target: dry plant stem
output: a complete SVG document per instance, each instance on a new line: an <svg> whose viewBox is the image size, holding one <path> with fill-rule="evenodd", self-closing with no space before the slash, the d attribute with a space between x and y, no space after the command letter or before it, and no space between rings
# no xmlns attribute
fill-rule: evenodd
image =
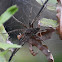
<svg viewBox="0 0 62 62"><path fill-rule="evenodd" d="M62 0L57 0L58 2L57 11L57 15L56 15L58 19L59 25L57 28L58 31L61 39L62 39Z"/></svg>

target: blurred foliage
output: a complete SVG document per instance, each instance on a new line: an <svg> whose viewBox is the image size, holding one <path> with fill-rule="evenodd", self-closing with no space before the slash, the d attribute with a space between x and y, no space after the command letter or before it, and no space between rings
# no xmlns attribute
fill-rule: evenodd
<svg viewBox="0 0 62 62"><path fill-rule="evenodd" d="M49 0L48 3L55 4L57 3L57 0ZM35 0L42 5L42 3L43 3L47 0Z"/></svg>
<svg viewBox="0 0 62 62"><path fill-rule="evenodd" d="M8 36L8 34L7 34L3 25L1 25L0 28L0 42L5 42L7 40ZM5 33L6 33L6 34L5 35Z"/></svg>
<svg viewBox="0 0 62 62"><path fill-rule="evenodd" d="M42 19L37 23L41 26L50 27L56 28L58 25L57 21L55 20L43 18L44 19Z"/></svg>
<svg viewBox="0 0 62 62"><path fill-rule="evenodd" d="M3 27L3 23L12 17L18 10L17 6L15 5L12 6L5 11L0 17L0 49L3 49L7 51L1 52L0 53L0 62L6 62L6 60L4 56L8 51L7 50L7 49L12 48L20 48L21 46L14 44L8 44L4 42L9 40L6 39L8 38L8 34L5 30L4 25Z"/></svg>
<svg viewBox="0 0 62 62"><path fill-rule="evenodd" d="M56 6L54 4L58 3L57 2L56 0L49 0L46 6L45 7L49 10L53 10L51 11L56 10ZM47 0L36 0L40 5L44 5L42 4Z"/></svg>
<svg viewBox="0 0 62 62"><path fill-rule="evenodd" d="M48 10L53 10L51 11L56 10L56 7L55 6L50 5L48 6L47 7Z"/></svg>
<svg viewBox="0 0 62 62"><path fill-rule="evenodd" d="M9 44L0 42L0 48L4 49L5 50L11 48L21 48L21 46L14 44Z"/></svg>
<svg viewBox="0 0 62 62"><path fill-rule="evenodd" d="M6 62L6 60L4 56L0 56L0 62Z"/></svg>
<svg viewBox="0 0 62 62"><path fill-rule="evenodd" d="M4 56L5 55L7 54L8 50L1 52L0 53L0 62L7 62Z"/></svg>
<svg viewBox="0 0 62 62"><path fill-rule="evenodd" d="M16 5L15 5L11 7L6 10L0 17L0 26L11 17L18 11L18 9Z"/></svg>
<svg viewBox="0 0 62 62"><path fill-rule="evenodd" d="M49 3L54 4L58 3L57 2L57 0L49 0Z"/></svg>

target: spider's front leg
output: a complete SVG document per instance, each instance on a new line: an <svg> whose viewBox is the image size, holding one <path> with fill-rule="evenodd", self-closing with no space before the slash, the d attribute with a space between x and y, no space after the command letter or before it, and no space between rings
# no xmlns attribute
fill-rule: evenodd
<svg viewBox="0 0 62 62"><path fill-rule="evenodd" d="M38 51L35 53L32 47L34 46L30 43L29 46L29 50L32 55L35 56L38 54Z"/></svg>

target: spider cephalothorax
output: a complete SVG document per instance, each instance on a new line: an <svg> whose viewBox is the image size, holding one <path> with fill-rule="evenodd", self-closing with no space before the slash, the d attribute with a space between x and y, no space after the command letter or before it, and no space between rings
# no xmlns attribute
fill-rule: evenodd
<svg viewBox="0 0 62 62"><path fill-rule="evenodd" d="M40 29L41 28L29 28L31 29L27 29L25 32L26 37L27 36L31 36L36 34Z"/></svg>
<svg viewBox="0 0 62 62"><path fill-rule="evenodd" d="M19 45L23 45L21 46L25 45L23 44L27 42L29 45L29 49L32 55L35 56L38 52L35 53L33 49L31 48L34 46L36 46L39 50L43 52L43 54L47 57L48 61L49 62L54 62L53 56L52 55L50 51L49 51L47 46L42 44L42 41L50 38L51 34L54 30L53 28L45 29L45 31L41 30L40 29L39 27L35 28L33 28L33 24L38 18L41 12L45 5L48 1L49 0L46 0L44 4L42 6L36 17L33 19L31 23L29 23L29 27L25 27L27 26L25 25L21 22L22 25L26 28L23 32L23 33L17 36L17 37L19 41ZM21 48L18 48L14 49L14 50L11 56L10 57L8 62L10 62L15 53ZM18 21L14 16L13 18L17 21Z"/></svg>

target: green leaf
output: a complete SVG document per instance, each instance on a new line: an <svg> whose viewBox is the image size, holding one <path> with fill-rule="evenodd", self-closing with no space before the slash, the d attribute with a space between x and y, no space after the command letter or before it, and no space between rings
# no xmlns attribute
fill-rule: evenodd
<svg viewBox="0 0 62 62"><path fill-rule="evenodd" d="M3 56L7 54L9 50L4 50L6 51L0 52L0 56Z"/></svg>
<svg viewBox="0 0 62 62"><path fill-rule="evenodd" d="M42 4L41 0L36 0L41 6Z"/></svg>
<svg viewBox="0 0 62 62"><path fill-rule="evenodd" d="M48 3L55 4L57 3L57 0L49 0ZM36 0L41 6L43 1L43 3L47 0Z"/></svg>
<svg viewBox="0 0 62 62"><path fill-rule="evenodd" d="M51 5L47 6L48 11L49 10L53 10L51 11L56 10L56 7L52 5Z"/></svg>
<svg viewBox="0 0 62 62"><path fill-rule="evenodd" d="M18 10L17 6L15 5L13 6L12 6L5 11L0 17L0 26L6 21L12 17Z"/></svg>
<svg viewBox="0 0 62 62"><path fill-rule="evenodd" d="M0 52L0 62L6 62L6 60L4 56L8 53L8 50L4 50L6 51Z"/></svg>
<svg viewBox="0 0 62 62"><path fill-rule="evenodd" d="M8 35L3 25L1 25L0 28L0 42L5 42L7 40L8 36ZM5 33L6 33L6 34L5 35Z"/></svg>
<svg viewBox="0 0 62 62"><path fill-rule="evenodd" d="M21 48L21 46L16 44L9 44L0 42L0 48L4 49L5 50L11 48Z"/></svg>
<svg viewBox="0 0 62 62"><path fill-rule="evenodd" d="M37 23L41 26L43 26L55 28L59 25L58 24L56 20L55 20L43 18L44 19L42 19Z"/></svg>
<svg viewBox="0 0 62 62"><path fill-rule="evenodd" d="M57 0L49 0L49 3L56 4L57 2Z"/></svg>
<svg viewBox="0 0 62 62"><path fill-rule="evenodd" d="M54 2L56 4L57 1L51 0L48 1L48 4L46 5L46 7L48 10L56 10L56 8L54 4ZM43 4L46 0L36 0L40 5L43 5ZM53 1L53 2L52 1ZM52 3L51 2L52 2Z"/></svg>

